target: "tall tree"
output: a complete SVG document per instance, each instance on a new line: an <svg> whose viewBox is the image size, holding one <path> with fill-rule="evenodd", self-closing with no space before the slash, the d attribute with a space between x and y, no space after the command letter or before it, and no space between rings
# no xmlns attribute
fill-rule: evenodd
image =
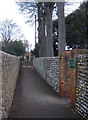
<svg viewBox="0 0 88 120"><path fill-rule="evenodd" d="M22 32L21 31L16 23L12 20L6 19L6 20L1 22L0 25L0 34L1 40L3 40L7 42L11 41L15 39L15 40L18 39L24 35L20 33Z"/></svg>
<svg viewBox="0 0 88 120"><path fill-rule="evenodd" d="M53 31L51 30L53 30L52 23L52 13L54 5L54 3L50 2L52 3L46 2L45 5L45 20L46 24L45 22L46 30L46 57L50 57L54 56L53 47L53 40L52 35Z"/></svg>
<svg viewBox="0 0 88 120"><path fill-rule="evenodd" d="M29 0L28 0L25 2L26 1L18 2L19 6L20 4L20 10L24 11L22 12L27 14L29 15L30 13L32 17L34 13L37 9L37 12L36 12L38 15L38 21L39 27L38 26L39 34L38 32L39 37L38 35L39 40L40 52L40 57L47 56L47 57L52 56L53 56L53 51L52 36L52 12L53 4L51 3L46 3L48 2L44 3L35 2L33 3L34 2L29 2ZM45 26L47 29L47 35L45 38ZM29 19L28 21L30 21Z"/></svg>
<svg viewBox="0 0 88 120"><path fill-rule="evenodd" d="M16 41L12 41L8 42L8 48L4 46L2 46L2 51L6 52L13 55L19 56L23 56L25 52L25 46L21 40L20 41L14 40Z"/></svg>
<svg viewBox="0 0 88 120"><path fill-rule="evenodd" d="M86 47L88 51L88 0L86 3L86 29L87 37L86 41L87 47Z"/></svg>
<svg viewBox="0 0 88 120"><path fill-rule="evenodd" d="M76 49L74 48L79 48L83 49L86 48L86 47L88 43L88 39L87 34L88 36L87 31L88 33L87 27L88 29L87 16L86 18L87 11L86 2L84 3L82 3L79 8L72 13L65 17L66 33L66 45L67 45L71 48ZM58 33L57 35L58 31L58 21L57 19L53 21L53 41L54 43L58 42ZM55 45L54 46L55 48Z"/></svg>
<svg viewBox="0 0 88 120"><path fill-rule="evenodd" d="M40 30L39 28L40 36L39 40L40 42L40 56L45 57L49 57L53 56L53 50L52 35L52 12L54 3L49 3L46 2L42 3L38 3L39 5L39 9L40 7L39 12L40 17L37 18L41 18L40 19L39 23L40 22L39 26Z"/></svg>
<svg viewBox="0 0 88 120"><path fill-rule="evenodd" d="M44 53L43 48L43 42L44 34L43 33L45 32L41 30L43 30L42 27L43 22L42 19L43 14L42 7L42 2L38 2L38 32L39 46L39 56L42 57L43 57L43 51Z"/></svg>
<svg viewBox="0 0 88 120"><path fill-rule="evenodd" d="M25 46L22 41L15 41L17 40L9 42L9 52L14 52L16 56L23 56L25 52Z"/></svg>
<svg viewBox="0 0 88 120"><path fill-rule="evenodd" d="M58 20L58 34L59 32L58 40L59 45L58 43L59 46L58 47L58 53L59 55L64 52L65 52L66 40L65 27L65 23L64 10L64 2L57 2L57 6L58 12L57 10Z"/></svg>
<svg viewBox="0 0 88 120"><path fill-rule="evenodd" d="M12 20L10 20L6 19L6 20L1 22L0 25L0 37L2 41L5 41L3 43L6 48L8 44L8 42L15 40L18 40L22 38L23 36L23 34L22 34L20 29L16 23Z"/></svg>
<svg viewBox="0 0 88 120"><path fill-rule="evenodd" d="M87 42L88 44L87 40L86 25L86 17L85 4L87 3L84 3L80 5L79 9L76 10L72 13L66 17L66 35L67 45L68 45L74 49L75 48L79 48L83 49L86 48Z"/></svg>
<svg viewBox="0 0 88 120"><path fill-rule="evenodd" d="M41 15L40 23L39 28L41 29L40 32L40 38L41 36L40 43L40 50L41 56L45 57L49 57L53 56L53 47L52 32L52 13L54 5L54 3L50 2L52 3L45 2L40 4L43 4L39 6L41 6L39 12L42 12L40 13Z"/></svg>
<svg viewBox="0 0 88 120"><path fill-rule="evenodd" d="M26 17L27 18L26 23L30 22L34 22L35 13L38 17L38 2L30 0L23 0L21 1L19 0L15 3L17 3L17 6L18 4L20 8L19 9Z"/></svg>

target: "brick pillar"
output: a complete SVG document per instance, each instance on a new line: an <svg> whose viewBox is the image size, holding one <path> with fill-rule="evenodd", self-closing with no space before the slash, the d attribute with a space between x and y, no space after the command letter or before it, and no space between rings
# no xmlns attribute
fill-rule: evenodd
<svg viewBox="0 0 88 120"><path fill-rule="evenodd" d="M85 54L86 52L86 50L84 49L72 49L74 50L66 51L66 53L62 53L60 57L60 85L59 83L60 91L60 95L62 96L69 97L70 98L70 102L72 107L75 107L75 98L76 84L76 77L77 77L76 75L77 71L76 73L77 69L77 56L80 54ZM71 58L74 58L75 60L75 66L74 67L70 67L70 66L69 62Z"/></svg>

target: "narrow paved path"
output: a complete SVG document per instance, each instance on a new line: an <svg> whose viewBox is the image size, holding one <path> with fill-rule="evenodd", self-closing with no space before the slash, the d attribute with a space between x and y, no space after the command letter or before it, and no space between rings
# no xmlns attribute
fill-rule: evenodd
<svg viewBox="0 0 88 120"><path fill-rule="evenodd" d="M69 105L69 100L62 98L49 86L46 83L36 72L36 71L28 67L22 67L22 68L20 72L17 84L17 88L16 89L12 106L11 111L9 117L10 118L74 118L77 116L72 113L72 112Z"/></svg>

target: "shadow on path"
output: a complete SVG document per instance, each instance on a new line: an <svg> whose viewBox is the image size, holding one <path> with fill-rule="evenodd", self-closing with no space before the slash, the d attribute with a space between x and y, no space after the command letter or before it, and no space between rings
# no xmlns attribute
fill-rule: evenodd
<svg viewBox="0 0 88 120"><path fill-rule="evenodd" d="M17 88L16 89L12 106L9 116L9 118L76 118L77 116L73 114L70 108L69 101L69 100L62 98L49 86L46 83L36 72L36 71L32 69L29 67L22 67L20 72L17 84Z"/></svg>

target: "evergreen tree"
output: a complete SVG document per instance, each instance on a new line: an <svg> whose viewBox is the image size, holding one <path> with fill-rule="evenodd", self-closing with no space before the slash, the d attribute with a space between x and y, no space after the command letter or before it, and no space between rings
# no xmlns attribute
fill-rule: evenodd
<svg viewBox="0 0 88 120"><path fill-rule="evenodd" d="M88 32L87 34L88 30L88 24L87 17L88 13L87 15L87 10L88 6L87 3L82 3L79 8L79 9L76 10L65 18L66 30L66 43L68 46L74 48L72 49L78 48L82 48L82 49L86 48L86 47L88 44L88 36L87 38ZM53 42L55 45L57 41L58 43L58 20L54 20L53 23Z"/></svg>

